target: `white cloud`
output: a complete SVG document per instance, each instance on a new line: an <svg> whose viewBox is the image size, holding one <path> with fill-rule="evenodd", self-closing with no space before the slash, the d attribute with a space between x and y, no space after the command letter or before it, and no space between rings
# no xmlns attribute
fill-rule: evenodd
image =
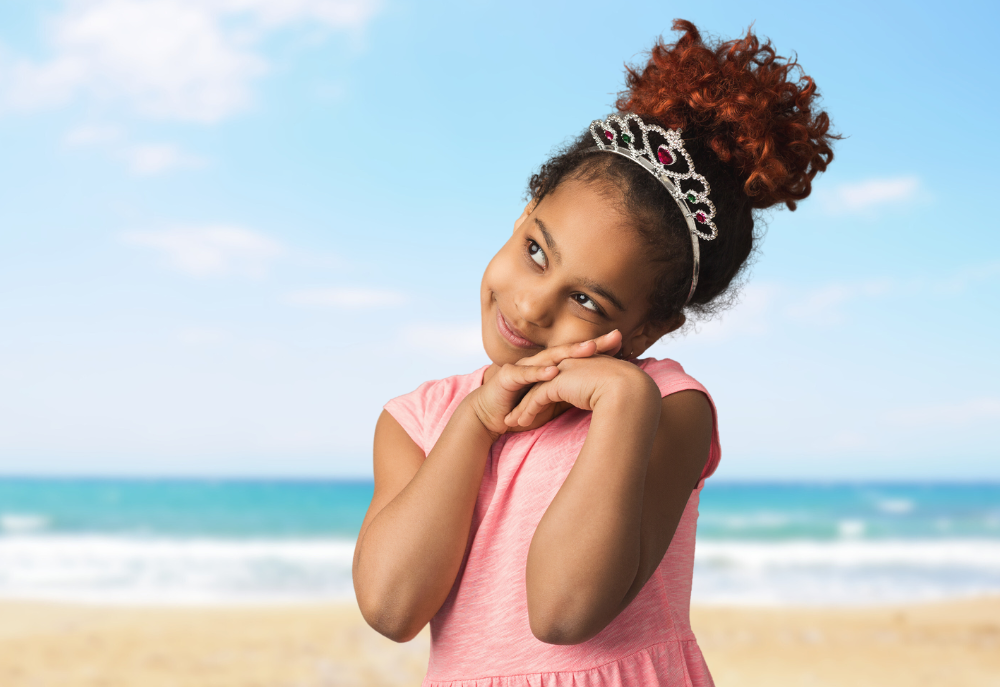
<svg viewBox="0 0 1000 687"><path fill-rule="evenodd" d="M290 293L286 299L289 304L300 306L311 306L353 309L363 309L395 306L406 302L405 295L391 290L351 287L343 288L318 288L301 290Z"/></svg>
<svg viewBox="0 0 1000 687"><path fill-rule="evenodd" d="M143 175L153 175L179 168L189 168L205 166L206 162L204 158L190 154L169 143L124 143L125 136L121 128L110 126L84 125L73 128L65 134L64 141L67 145L76 148L99 145L110 148L115 157L125 162L134 174Z"/></svg>
<svg viewBox="0 0 1000 687"><path fill-rule="evenodd" d="M462 356L483 355L482 332L481 325L477 322L467 324L434 324L412 325L402 330L402 343L406 346L438 354Z"/></svg>
<svg viewBox="0 0 1000 687"><path fill-rule="evenodd" d="M841 324L844 320L843 305L860 298L868 299L886 294L892 289L889 280L883 279L854 283L835 283L808 292L791 303L786 309L786 314L793 319L823 325Z"/></svg>
<svg viewBox="0 0 1000 687"><path fill-rule="evenodd" d="M700 343L716 343L739 336L758 336L766 334L770 328L771 313L782 291L776 284L747 284L741 291L738 304L715 319L695 324L693 328ZM672 338L668 336L655 346L673 346ZM655 355L663 354L665 350L661 348L650 351ZM679 333L682 337L686 332L682 329Z"/></svg>
<svg viewBox="0 0 1000 687"><path fill-rule="evenodd" d="M197 167L205 165L205 159L185 153L175 146L168 144L138 144L124 148L121 152L121 156L128 164L132 172L139 175L154 175L173 169L185 167Z"/></svg>
<svg viewBox="0 0 1000 687"><path fill-rule="evenodd" d="M251 82L267 71L268 64L255 48L267 32L292 23L311 22L333 29L358 29L378 11L378 0L67 0L50 24L47 38L53 55L45 62L18 59L0 73L0 105L27 110L63 105L81 96L118 106L123 104L138 114L156 118L214 123L246 107L251 99Z"/></svg>
<svg viewBox="0 0 1000 687"><path fill-rule="evenodd" d="M161 231L127 233L122 237L130 244L144 246L158 250L172 266L186 273L198 276L213 276L231 274L242 274L252 276L260 276L266 272L271 261L284 253L283 247L268 237L241 227L222 225L209 225L197 227L179 227Z"/></svg>
<svg viewBox="0 0 1000 687"><path fill-rule="evenodd" d="M803 324L824 327L844 324L850 315L850 307L882 300L924 298L928 296L952 296L977 284L994 282L1000 274L1000 261L991 261L965 268L951 276L938 279L901 280L882 277L853 281L829 283L813 288L791 283L752 283L744 287L737 304L717 318L685 327L675 334L666 336L650 350L652 355L669 356L684 342L697 341L697 345L722 343L736 337L765 337L773 333L782 332Z"/></svg>
<svg viewBox="0 0 1000 687"><path fill-rule="evenodd" d="M370 20L380 7L380 2L369 0L204 0L200 4L213 7L216 12L225 13L246 13L251 15L256 22L265 27L274 27L301 21L314 21L332 28L354 28L362 26Z"/></svg>
<svg viewBox="0 0 1000 687"><path fill-rule="evenodd" d="M811 290L785 283L752 283L744 286L737 304L714 319L682 328L675 336L668 335L650 349L650 353L657 356L672 355L677 346L685 342L697 342L697 347L707 344L720 344L735 338L766 337L775 332L784 331L795 322L826 326L843 323L845 316L845 308L851 301L861 298L871 299L899 292L899 286L887 279L874 279L865 281L828 284Z"/></svg>
<svg viewBox="0 0 1000 687"><path fill-rule="evenodd" d="M225 330L215 327L208 327L198 326L196 327L185 327L176 332L176 338L178 342L186 346L197 347L205 346L223 342L229 337Z"/></svg>
<svg viewBox="0 0 1000 687"><path fill-rule="evenodd" d="M51 33L54 56L50 61L36 64L25 60L17 63L8 78L7 98L12 104L28 109L64 104L80 94L114 102L124 101L139 113L153 117L213 122L245 106L249 100L249 81L264 72L265 62L239 41L227 36L212 12L193 3L175 0L95 0L71 3L53 22Z"/></svg>
<svg viewBox="0 0 1000 687"><path fill-rule="evenodd" d="M821 437L816 437L821 439L820 446L816 450L828 452L833 452L839 454L845 451L858 451L872 448L873 444L870 436L865 433L850 429L846 429L837 432L830 437L827 441L822 441Z"/></svg>
<svg viewBox="0 0 1000 687"><path fill-rule="evenodd" d="M117 127L97 125L82 125L74 128L67 132L64 138L66 144L75 147L112 143L120 139L122 133Z"/></svg>
<svg viewBox="0 0 1000 687"><path fill-rule="evenodd" d="M1000 260L995 260L970 266L960 270L951 277L941 280L930 282L929 289L934 294L948 296L958 294L973 286L994 281L1000 276Z"/></svg>
<svg viewBox="0 0 1000 687"><path fill-rule="evenodd" d="M981 397L953 403L934 404L901 409L888 413L887 418L891 423L899 426L913 428L952 428L973 425L983 422L991 422L1000 421L1000 398L992 397Z"/></svg>
<svg viewBox="0 0 1000 687"><path fill-rule="evenodd" d="M875 206L912 200L917 194L921 186L920 181L915 175L889 178L871 179L856 183L840 185L824 195L825 204L830 211L839 213L844 212L858 212L870 209Z"/></svg>

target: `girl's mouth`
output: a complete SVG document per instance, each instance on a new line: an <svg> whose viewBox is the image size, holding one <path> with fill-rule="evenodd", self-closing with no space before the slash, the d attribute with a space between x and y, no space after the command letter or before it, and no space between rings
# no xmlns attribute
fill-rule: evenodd
<svg viewBox="0 0 1000 687"><path fill-rule="evenodd" d="M498 306L497 308L497 328L503 338L512 345L519 348L540 348L542 347L527 339L507 322Z"/></svg>

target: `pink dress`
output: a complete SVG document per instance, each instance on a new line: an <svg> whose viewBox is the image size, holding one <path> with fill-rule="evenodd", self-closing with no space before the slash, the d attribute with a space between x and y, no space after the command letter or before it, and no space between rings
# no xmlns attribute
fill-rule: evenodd
<svg viewBox="0 0 1000 687"><path fill-rule="evenodd" d="M501 687L710 686L714 684L690 626L689 613L699 495L705 478L715 470L720 457L717 422L706 468L687 505L665 557L632 603L598 635L584 643L566 646L546 644L533 637L528 622L525 575L528 550L535 528L571 469L587 435L592 413L572 408L539 429L505 435L492 445L474 512L469 545L463 567L446 601L431 621L431 655L423 687ZM415 391L390 401L385 407L426 454L431 450L462 398L481 385L485 367L473 373L424 383ZM687 389L706 390L674 361L647 359L636 362L657 383L663 396Z"/></svg>

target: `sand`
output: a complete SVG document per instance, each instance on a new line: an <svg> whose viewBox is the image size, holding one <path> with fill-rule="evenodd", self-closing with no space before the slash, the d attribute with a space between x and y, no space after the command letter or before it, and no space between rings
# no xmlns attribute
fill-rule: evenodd
<svg viewBox="0 0 1000 687"><path fill-rule="evenodd" d="M691 621L718 687L808 686L813 687L900 687L923 686L948 687L1000 687L1000 598L900 607L842 610L768 609L693 609Z"/></svg>
<svg viewBox="0 0 1000 687"><path fill-rule="evenodd" d="M396 645L367 628L354 606L258 608L123 608L7 601L0 603L0 684L4 687L336 687L418 685L425 669L428 646L427 631L408 644ZM718 687L870 685L905 687L912 685L1000 686L1000 598L916 606L844 610L696 608L691 617Z"/></svg>

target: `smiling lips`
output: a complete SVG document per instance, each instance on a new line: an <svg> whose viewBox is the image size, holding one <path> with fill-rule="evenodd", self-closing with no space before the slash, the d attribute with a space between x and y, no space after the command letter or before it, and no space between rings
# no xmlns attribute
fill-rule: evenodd
<svg viewBox="0 0 1000 687"><path fill-rule="evenodd" d="M503 338L512 345L519 348L538 348L539 346L526 338L509 325L498 306L497 311L497 328Z"/></svg>

